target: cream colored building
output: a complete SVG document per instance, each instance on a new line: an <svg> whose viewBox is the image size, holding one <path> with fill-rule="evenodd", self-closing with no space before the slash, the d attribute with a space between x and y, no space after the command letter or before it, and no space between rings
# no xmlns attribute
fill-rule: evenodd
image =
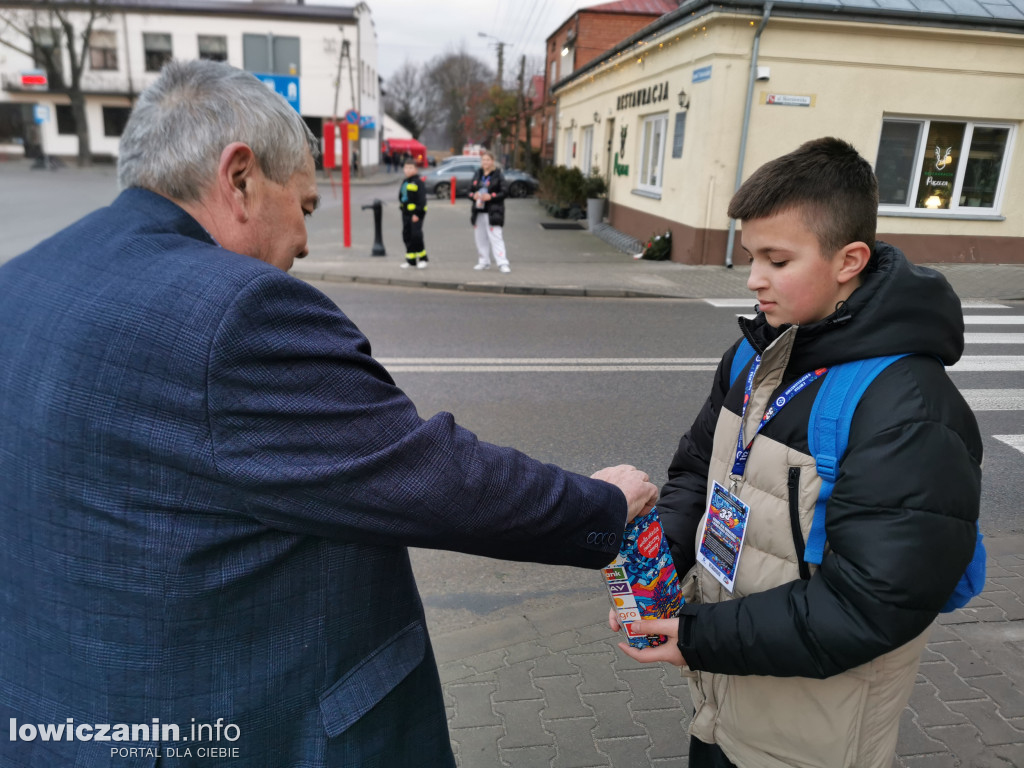
<svg viewBox="0 0 1024 768"><path fill-rule="evenodd" d="M106 10L93 21L82 80L92 153L117 156L120 134L136 95L155 79L166 60L216 59L253 72L288 99L319 138L323 121L355 109L374 128L361 130L359 149L364 166L379 163L379 128L382 108L377 61L377 40L369 6L357 0L350 6L299 5L293 2L248 2L244 0L121 0L100 5ZM41 56L31 56L33 42L17 29L35 28L35 45L59 43L61 51L58 67L65 85L70 82L70 61L57 20L32 0L0 0L0 38L27 52L0 45L0 152L17 153L29 142L38 145L46 155L76 156L79 148L69 99L54 73L47 72ZM78 42L89 20L90 3L65 0L59 6L73 25ZM47 76L45 86L33 85L33 77Z"/></svg>
<svg viewBox="0 0 1024 768"><path fill-rule="evenodd" d="M610 183L608 219L613 227L642 240L671 229L674 261L693 264L745 263L736 227L726 214L735 187L761 164L813 138L832 134L851 142L874 166L880 183L879 237L902 248L915 261L1024 263L1024 144L1019 135L1024 113L1024 0L1010 0L999 6L966 0L904 0L873 6L843 2L750 2L690 0L591 64L555 85L558 130L555 162L604 174Z"/></svg>

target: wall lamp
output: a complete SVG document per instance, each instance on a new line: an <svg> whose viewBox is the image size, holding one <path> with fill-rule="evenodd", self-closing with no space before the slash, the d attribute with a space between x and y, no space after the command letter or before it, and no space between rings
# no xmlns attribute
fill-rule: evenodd
<svg viewBox="0 0 1024 768"><path fill-rule="evenodd" d="M593 118L595 124L601 122L601 117L599 112L595 111Z"/></svg>
<svg viewBox="0 0 1024 768"><path fill-rule="evenodd" d="M687 109L690 103L690 99L688 94L683 90L681 90L678 95L678 102L680 109Z"/></svg>

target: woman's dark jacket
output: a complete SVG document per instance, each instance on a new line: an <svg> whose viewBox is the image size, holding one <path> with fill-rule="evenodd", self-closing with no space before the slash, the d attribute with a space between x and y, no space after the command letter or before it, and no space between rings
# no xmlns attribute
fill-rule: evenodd
<svg viewBox="0 0 1024 768"><path fill-rule="evenodd" d="M680 647L691 668L736 675L827 677L860 664L919 635L933 621L973 553L980 498L982 444L974 415L942 367L956 364L964 349L964 322L959 299L941 274L911 265L899 250L880 242L875 249L876 268L865 274L862 285L827 319L797 328L791 354L775 396L805 372L853 360L910 352L881 373L860 399L849 433L849 446L827 508L826 533L830 549L814 574L745 598L712 605L685 605L681 611ZM723 409L740 414L748 366L730 387L729 372L738 341L722 356L709 397L688 432L681 438L657 507L680 575L695 565L695 536L706 506L708 472L716 424ZM807 424L821 378L790 401L760 434L789 447L794 455L809 454ZM772 329L760 312L754 320L740 319L742 335L761 353L790 326Z"/></svg>
<svg viewBox="0 0 1024 768"><path fill-rule="evenodd" d="M505 213L504 202L506 194L504 178L500 169L496 167L486 177L482 168L478 168L472 180L469 194L473 203L471 215L471 223L475 226L478 214L481 209L476 208L476 201L472 199L472 195L482 189L488 191L493 197L485 203L484 210L488 213L489 226L503 226Z"/></svg>

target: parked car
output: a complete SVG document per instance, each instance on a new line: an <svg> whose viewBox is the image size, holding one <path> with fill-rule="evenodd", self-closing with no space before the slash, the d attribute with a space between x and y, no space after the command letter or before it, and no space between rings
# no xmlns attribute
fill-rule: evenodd
<svg viewBox="0 0 1024 768"><path fill-rule="evenodd" d="M448 198L451 193L451 179L455 177L456 195L460 197L468 194L474 175L480 166L480 162L468 162L464 160L450 163L443 163L422 176L427 193L442 199ZM536 192L539 186L539 181L531 175L516 169L503 170L508 196L514 198L528 197Z"/></svg>
<svg viewBox="0 0 1024 768"><path fill-rule="evenodd" d="M476 163L476 165L480 165L481 161L481 156L477 155L452 155L440 160L439 167L453 163L465 162L472 163Z"/></svg>
<svg viewBox="0 0 1024 768"><path fill-rule="evenodd" d="M508 196L514 198L521 198L530 196L535 194L539 187L539 181L531 175L523 171L515 169L510 169L502 171L508 188Z"/></svg>

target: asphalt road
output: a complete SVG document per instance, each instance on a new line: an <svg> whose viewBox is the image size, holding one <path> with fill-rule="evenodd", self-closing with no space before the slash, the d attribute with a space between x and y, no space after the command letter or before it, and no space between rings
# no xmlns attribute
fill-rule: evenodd
<svg viewBox="0 0 1024 768"><path fill-rule="evenodd" d="M468 294L354 284L321 283L316 286L329 295L369 337L375 357L382 360L425 418L445 409L484 440L517 448L541 460L586 474L609 464L625 462L644 468L660 486L677 443L706 396L715 360L736 337L735 309L714 307L704 301L571 298ZM433 633L442 633L523 613L602 595L603 585L597 573L574 569L499 561L452 553L415 550L414 564ZM983 411L978 414L986 451L982 528L989 536L1023 532L1013 477L1019 475L1019 453L994 439L992 434L1024 432L1024 415L1019 411ZM1013 387L1013 373L954 373L959 388Z"/></svg>

